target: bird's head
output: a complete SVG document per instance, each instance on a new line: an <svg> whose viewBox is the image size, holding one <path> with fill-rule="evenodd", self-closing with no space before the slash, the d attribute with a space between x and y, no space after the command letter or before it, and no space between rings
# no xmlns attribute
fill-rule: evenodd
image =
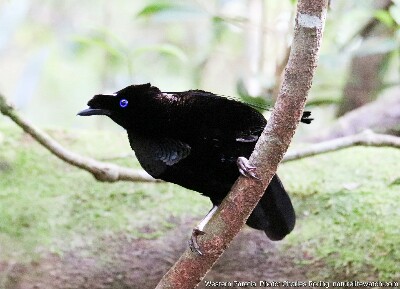
<svg viewBox="0 0 400 289"><path fill-rule="evenodd" d="M127 129L132 125L134 121L133 118L140 116L146 108L146 104L154 95L158 95L160 92L158 88L151 86L149 82L148 84L134 85L129 86L113 94L99 94L94 96L87 104L90 107L79 112L78 115L82 116L101 115L105 115L111 118L115 122Z"/></svg>

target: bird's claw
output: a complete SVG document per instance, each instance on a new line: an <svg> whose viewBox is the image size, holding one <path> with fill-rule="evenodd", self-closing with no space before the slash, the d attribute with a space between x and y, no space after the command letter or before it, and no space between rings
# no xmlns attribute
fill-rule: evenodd
<svg viewBox="0 0 400 289"><path fill-rule="evenodd" d="M199 230L201 229L195 228L194 228L192 232L191 239L190 237L189 244L189 248L190 248L192 252L196 253L201 256L204 254L201 251L197 241L197 237L200 235L204 235L205 233L206 232Z"/></svg>
<svg viewBox="0 0 400 289"><path fill-rule="evenodd" d="M237 162L238 167L240 174L246 177L252 178L256 179L260 181L261 179L257 176L256 171L256 167L250 164L249 160L244 157L238 157Z"/></svg>

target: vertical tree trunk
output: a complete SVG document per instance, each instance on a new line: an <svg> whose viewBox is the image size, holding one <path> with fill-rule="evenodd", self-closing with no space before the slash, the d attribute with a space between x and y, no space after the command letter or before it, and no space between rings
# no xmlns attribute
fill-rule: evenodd
<svg viewBox="0 0 400 289"><path fill-rule="evenodd" d="M381 53L379 54L355 55L352 60L348 80L343 90L343 97L338 109L337 116L341 116L376 99L382 85L382 75L381 70L383 65L389 54L390 53Z"/></svg>
<svg viewBox="0 0 400 289"><path fill-rule="evenodd" d="M298 0L294 38L288 64L285 70L284 79L276 104L270 119L260 138L250 159L251 164L256 165L258 175L263 180L259 181L253 179L240 177L213 217L205 228L206 234L199 238L199 243L204 255L199 256L187 249L180 258L157 285L156 289L167 288L179 289L186 288L194 288L202 279L221 255L232 240L244 225L246 220L260 199L273 176L289 145L301 118L316 66L324 25L328 0Z"/></svg>
<svg viewBox="0 0 400 289"><path fill-rule="evenodd" d="M348 80L343 90L343 97L338 109L337 116L341 116L348 112L364 105L376 99L382 85L382 68L389 55L389 52L382 53L368 54L356 52L351 61ZM359 32L359 36L363 39L363 44L373 39L383 39L393 34L393 31L374 18ZM388 10L392 4L391 0L378 1L376 8L384 10Z"/></svg>

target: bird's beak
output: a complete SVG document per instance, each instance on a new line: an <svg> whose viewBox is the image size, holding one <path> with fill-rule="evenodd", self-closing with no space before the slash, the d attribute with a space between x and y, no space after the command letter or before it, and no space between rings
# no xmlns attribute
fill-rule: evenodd
<svg viewBox="0 0 400 289"><path fill-rule="evenodd" d="M83 110L78 113L77 115L82 116L100 115L105 115L109 116L111 115L111 111L110 110L102 109L97 109L89 108L84 110Z"/></svg>

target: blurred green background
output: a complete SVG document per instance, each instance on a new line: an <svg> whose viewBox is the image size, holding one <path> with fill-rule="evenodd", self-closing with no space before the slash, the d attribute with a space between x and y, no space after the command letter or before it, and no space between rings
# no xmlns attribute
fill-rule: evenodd
<svg viewBox="0 0 400 289"><path fill-rule="evenodd" d="M166 91L175 91L199 88L221 94L237 96L243 86L252 95L269 96L276 82L275 68L282 62L287 48L290 44L295 5L290 1L178 1L120 1L113 3L106 1L60 1L8 0L1 3L0 25L1 29L0 40L0 89L26 116L39 125L61 125L67 127L89 127L100 120L89 119L84 121L73 117L92 95L102 92L113 92L130 84L150 82ZM394 4L390 12L376 9L376 1L343 1L335 0L329 14L318 69L309 101L340 102L342 89L348 76L348 70L353 54L371 54L390 52L390 59L384 69L384 83L388 85L398 81L398 42L397 21L399 17L398 6ZM361 40L356 34L370 19L379 16L389 32L378 33L367 42ZM257 8L265 9L261 14ZM250 13L256 14L249 18Z"/></svg>
<svg viewBox="0 0 400 289"><path fill-rule="evenodd" d="M191 89L201 89L264 105L273 105L292 36L296 1L233 0L109 1L1 0L0 5L0 90L25 118L45 130L68 149L98 159L108 158L131 152L124 131L106 118L80 118L75 115L95 93L114 92L128 85L150 82L164 91L181 91ZM121 233L130 240L161 238L166 232L190 219L186 231L209 210L209 200L171 184L98 183L88 174L64 163L50 154L5 117L0 114L0 288L15 288L27 280L27 272L14 275L13 266L17 263L31 271L32 262L42 262L49 252L62 258L68 252L84 246L95 247L102 237ZM369 279L399 280L400 211L399 207L400 151L392 148L352 148L341 151L282 165L279 173L291 193L299 218L295 231L275 249L274 254L294 250L304 257L292 256L294 264L306 271L305 275L328 280ZM311 126L300 126L293 148L300 147L334 125L339 117L358 108L386 98L397 99L399 82L400 1L358 1L334 0L329 11L318 67L309 97L308 108L316 119ZM140 168L135 158L112 160L124 166ZM400 131L399 125L380 130L386 132Z"/></svg>

